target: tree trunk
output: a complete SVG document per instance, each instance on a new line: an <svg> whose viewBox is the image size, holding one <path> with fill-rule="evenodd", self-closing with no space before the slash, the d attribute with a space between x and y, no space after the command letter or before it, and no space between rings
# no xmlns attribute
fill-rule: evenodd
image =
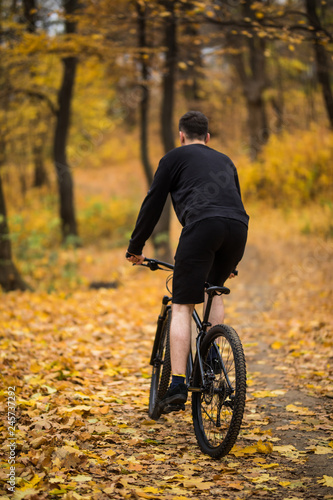
<svg viewBox="0 0 333 500"><path fill-rule="evenodd" d="M330 76L329 63L326 51L319 33L322 29L321 23L316 10L317 4L316 0L306 0L306 8L309 24L314 28L313 33L313 39L315 56L316 60L317 78L321 86L326 109L331 128L333 129L333 95L330 80Z"/></svg>
<svg viewBox="0 0 333 500"><path fill-rule="evenodd" d="M11 244L7 219L7 215L3 189L2 184L1 170L0 173L0 286L4 291L25 290L29 288L29 287L21 278L12 260ZM6 144L3 134L0 137L0 167L5 162L6 152ZM2 41L2 34L1 15L0 18L0 44ZM3 83L3 69L0 65L0 71L1 83ZM1 108L6 108L8 104L6 101L1 103ZM0 12L3 6L1 0L0 0ZM17 8L13 4L13 8Z"/></svg>
<svg viewBox="0 0 333 500"><path fill-rule="evenodd" d="M9 233L4 195L2 187L2 180L0 174L0 287L7 292L15 290L25 290L29 289L28 285L21 278L12 260L11 243Z"/></svg>
<svg viewBox="0 0 333 500"><path fill-rule="evenodd" d="M250 138L250 157L254 161L261 150L262 146L267 142L269 134L268 129L266 113L265 106L262 96L260 92L254 96L246 95L247 102L248 116L248 126Z"/></svg>
<svg viewBox="0 0 333 500"><path fill-rule="evenodd" d="M32 150L34 161L35 167L33 187L39 187L45 184L47 184L48 180L43 159L43 144L37 145L37 142L42 139L34 137L36 144L33 145ZM24 17L27 27L27 31L30 33L35 33L36 29L37 11L36 0L23 0ZM41 120L41 116L37 116L37 120ZM35 74L31 70L31 75Z"/></svg>
<svg viewBox="0 0 333 500"><path fill-rule="evenodd" d="M165 18L165 37L166 53L165 68L162 85L162 90L163 94L162 99L161 122L162 139L165 152L166 153L175 147L174 139L173 126L174 95L177 52L176 31L175 2L171 0L162 2L169 12L169 16Z"/></svg>
<svg viewBox="0 0 333 500"><path fill-rule="evenodd" d="M284 97L283 84L283 80L280 61L276 58L277 71L277 75L276 79L277 85L277 97L272 97L271 100L272 107L276 116L276 120L274 128L274 133L278 134L282 132L284 125Z"/></svg>
<svg viewBox="0 0 333 500"><path fill-rule="evenodd" d="M148 185L149 187L153 180L153 170L149 159L148 144L148 122L149 100L149 90L147 85L148 73L148 67L146 62L144 49L140 53L141 59L142 94L140 106L140 136L141 158L145 173ZM155 256L168 262L173 261L169 242L170 222L170 210L171 206L169 196L158 223L152 235L152 242L154 249ZM141 5L138 1L137 5L139 36L139 47L143 49L147 47L146 34L146 7Z"/></svg>
<svg viewBox="0 0 333 500"><path fill-rule="evenodd" d="M181 71L181 79L184 80L183 87L184 96L191 106L192 102L194 105L194 110L197 103L203 99L200 96L200 87L199 80L203 78L202 67L203 67L202 56L202 44L192 43L200 38L200 25L196 23L188 22L189 20L187 12L192 11L195 7L192 1L185 2L183 1L180 6L182 10L181 21L184 26L184 35L190 39L189 43L182 46L183 56L187 59L186 63L189 61L193 62Z"/></svg>
<svg viewBox="0 0 333 500"><path fill-rule="evenodd" d="M58 107L55 130L54 141L54 161L57 174L58 186L60 201L60 217L61 219L63 242L69 237L77 237L78 235L75 212L72 175L67 161L66 148L70 122L70 118L71 104L75 80L77 61L76 57L71 56L63 59L63 77L61 86L58 96ZM68 0L63 2L66 14L72 14L78 7L78 0ZM66 33L74 33L76 28L74 21L66 21Z"/></svg>
<svg viewBox="0 0 333 500"><path fill-rule="evenodd" d="M175 1L171 0L165 0L161 2L169 14L165 19L165 41L166 51L165 68L162 85L161 129L162 140L165 153L175 148L173 124L174 96L177 51L176 30ZM170 226L171 204L171 198L169 194L160 219L152 236L154 246L157 258L168 262L172 262L173 258L170 245Z"/></svg>
<svg viewBox="0 0 333 500"><path fill-rule="evenodd" d="M249 139L249 155L252 161L256 159L263 145L267 142L269 135L265 105L263 97L264 84L262 80L257 80L257 73L247 74L242 53L233 57L236 69L239 75L243 89L243 94L245 98L247 107L247 124Z"/></svg>
<svg viewBox="0 0 333 500"><path fill-rule="evenodd" d="M234 63L242 84L244 96L247 104L248 120L247 119L250 147L250 159L255 160L262 147L267 141L269 136L269 132L263 93L267 85L267 80L265 68L265 42L263 38L259 38L255 33L252 33L252 38L246 38L248 47L249 67L245 68L244 54L240 53L234 57ZM253 0L245 0L242 7L242 10L244 18L250 18L255 20L254 15L255 11L251 8Z"/></svg>
<svg viewBox="0 0 333 500"><path fill-rule="evenodd" d="M48 184L48 177L44 162L43 151L43 144L38 144L36 143L33 147L33 154L35 170L34 171L34 178L33 187L40 187L44 185Z"/></svg>
<svg viewBox="0 0 333 500"><path fill-rule="evenodd" d="M283 105L281 101L282 100L278 100L273 97L271 99L272 108L276 116L276 121L274 129L277 134L281 133L284 124L283 119Z"/></svg>
<svg viewBox="0 0 333 500"><path fill-rule="evenodd" d="M141 87L142 92L140 106L140 146L141 158L148 185L149 187L153 180L153 170L149 159L148 140L148 122L149 100L149 91L147 83L148 77L148 67L145 58L146 54L144 50L147 46L146 33L146 6L141 4L140 2L137 2L138 24L139 48L142 49L140 54L141 72L141 76L142 80Z"/></svg>
<svg viewBox="0 0 333 500"><path fill-rule="evenodd" d="M17 10L17 0L12 0L10 10L11 14L16 14ZM0 9L2 9L2 2L0 2Z"/></svg>
<svg viewBox="0 0 333 500"><path fill-rule="evenodd" d="M37 13L36 5L36 1L34 0L25 0L23 1L24 11L24 17L27 24L27 31L31 33L34 33L36 29L36 11Z"/></svg>

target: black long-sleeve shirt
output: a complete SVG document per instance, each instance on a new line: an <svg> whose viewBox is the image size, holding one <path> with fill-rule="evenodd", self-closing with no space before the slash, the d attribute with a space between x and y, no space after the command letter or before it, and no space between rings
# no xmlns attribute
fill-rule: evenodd
<svg viewBox="0 0 333 500"><path fill-rule="evenodd" d="M245 211L242 201L238 177L236 168L229 157L203 144L191 144L173 149L161 159L152 184L142 204L130 242L128 250L131 254L140 255L145 243L152 233L159 219L168 195L170 193L176 214L182 226L210 217L218 216L238 220L247 225L249 218Z"/></svg>

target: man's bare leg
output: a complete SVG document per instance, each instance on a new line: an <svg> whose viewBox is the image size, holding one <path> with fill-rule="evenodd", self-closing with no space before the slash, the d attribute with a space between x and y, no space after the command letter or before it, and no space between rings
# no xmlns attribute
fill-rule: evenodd
<svg viewBox="0 0 333 500"><path fill-rule="evenodd" d="M171 361L172 373L181 375L186 373L186 367L190 348L191 336L191 319L194 305L190 304L172 304L172 316L170 333ZM215 296L213 299L209 319L212 326L223 323L224 319L224 306L222 296ZM205 305L206 307L207 300L205 296Z"/></svg>
<svg viewBox="0 0 333 500"><path fill-rule="evenodd" d="M188 391L185 380L186 368L190 348L191 334L191 318L194 305L186 304L172 304L172 314L170 332L171 363L172 373L172 379L171 384L167 392L160 402L160 406L163 413L168 413L174 411L185 410L185 404L188 395Z"/></svg>
<svg viewBox="0 0 333 500"><path fill-rule="evenodd" d="M172 304L172 313L170 333L171 365L173 376L185 376L188 357L190 351L191 333L191 321L194 304ZM167 394L166 397L162 400L164 412L173 411L183 409L188 394L183 393L183 388L179 392ZM223 298L219 296L215 296L213 300L209 320L214 325L223 322L224 316ZM180 383L179 387L183 387Z"/></svg>
<svg viewBox="0 0 333 500"><path fill-rule="evenodd" d="M170 333L171 361L172 373L179 375L186 373L186 369L187 361L190 349L191 333L191 319L194 305L188 304L172 304L172 315Z"/></svg>
<svg viewBox="0 0 333 500"><path fill-rule="evenodd" d="M221 296L217 296L217 295L213 297L213 299L211 309L208 322L209 321L210 322L212 326L219 324L222 324L224 321L224 308L223 297ZM205 301L204 308L206 307L208 296L209 295L205 294Z"/></svg>

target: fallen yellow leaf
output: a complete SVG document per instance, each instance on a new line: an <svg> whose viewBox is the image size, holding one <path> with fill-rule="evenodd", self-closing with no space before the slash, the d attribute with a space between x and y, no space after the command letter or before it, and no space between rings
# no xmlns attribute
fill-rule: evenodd
<svg viewBox="0 0 333 500"><path fill-rule="evenodd" d="M77 405L77 406L70 408L62 408L62 411L65 412L83 411L89 412L90 411L92 407L87 405Z"/></svg>
<svg viewBox="0 0 333 500"><path fill-rule="evenodd" d="M279 341L274 341L276 342L273 342L270 346L272 349L277 350L281 348L283 344L283 343Z"/></svg>
<svg viewBox="0 0 333 500"><path fill-rule="evenodd" d="M315 415L315 412L312 411L305 407L301 407L290 404L291 405L287 405L286 408L287 411L296 413L300 415Z"/></svg>
<svg viewBox="0 0 333 500"><path fill-rule="evenodd" d="M137 496L141 498L150 499L155 500L156 499L156 495L153 495L148 493L144 491L139 489L135 489L134 491Z"/></svg>
<svg viewBox="0 0 333 500"><path fill-rule="evenodd" d="M199 483L196 487L200 490L209 490L216 485L212 482L201 482L203 483Z"/></svg>
<svg viewBox="0 0 333 500"><path fill-rule="evenodd" d="M277 483L283 487L286 487L291 484L290 481L279 481L281 482Z"/></svg>
<svg viewBox="0 0 333 500"><path fill-rule="evenodd" d="M73 476L71 479L76 482L85 482L93 480L91 476L83 475L76 475L78 476Z"/></svg>
<svg viewBox="0 0 333 500"><path fill-rule="evenodd" d="M159 493L159 489L151 486L149 487L142 488L144 489L142 490L148 493Z"/></svg>
<svg viewBox="0 0 333 500"><path fill-rule="evenodd" d="M323 479L317 481L317 483L322 484L325 486L332 487L333 487L333 477L331 476L323 475Z"/></svg>
<svg viewBox="0 0 333 500"><path fill-rule="evenodd" d="M111 449L107 451L108 452L103 453L103 455L111 457L114 457L117 453L113 450Z"/></svg>
<svg viewBox="0 0 333 500"><path fill-rule="evenodd" d="M108 405L106 405L100 408L99 409L99 413L103 414L107 414L109 412L109 408L110 409Z"/></svg>
<svg viewBox="0 0 333 500"><path fill-rule="evenodd" d="M257 484L260 484L268 481L272 479L276 479L276 477L273 478L269 475L271 474L265 473L267 474L259 474L261 475L257 477L252 479L252 483L253 482Z"/></svg>
<svg viewBox="0 0 333 500"><path fill-rule="evenodd" d="M256 447L259 454L260 453L264 454L268 454L272 453L273 449L273 444L269 442L263 442L260 440L259 440Z"/></svg>
<svg viewBox="0 0 333 500"><path fill-rule="evenodd" d="M173 495L172 500L188 500L188 497L182 496L176 495L178 496L174 496ZM222 498L221 500L223 500Z"/></svg>
<svg viewBox="0 0 333 500"><path fill-rule="evenodd" d="M250 446L242 448L237 447L239 446L234 446L231 451L230 454L232 454L236 456L243 456L247 454L255 454L257 451L257 447L255 446Z"/></svg>
<svg viewBox="0 0 333 500"><path fill-rule="evenodd" d="M314 451L315 454L323 455L326 454L331 454L333 453L333 449L329 447L321 446L317 445L319 446L315 446Z"/></svg>
<svg viewBox="0 0 333 500"><path fill-rule="evenodd" d="M257 398L274 397L278 396L272 391L267 390L263 390L261 391L256 391L252 393L253 396Z"/></svg>

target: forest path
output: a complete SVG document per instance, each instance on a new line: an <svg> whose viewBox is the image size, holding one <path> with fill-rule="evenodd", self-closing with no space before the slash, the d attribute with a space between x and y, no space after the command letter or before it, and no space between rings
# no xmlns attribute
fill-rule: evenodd
<svg viewBox="0 0 333 500"><path fill-rule="evenodd" d="M78 249L79 273L87 280L116 279L120 285L114 289L89 290L86 285L69 291L12 293L2 295L0 305L0 369L2 385L0 396L2 455L0 479L4 481L1 499L45 500L50 498L107 500L136 499L193 500L234 500L254 498L293 500L332 499L333 463L332 415L333 380L332 325L332 244L316 238L286 234L280 226L270 230L253 220L245 258L239 267L239 277L227 283L232 292L226 299L226 323L235 327L242 340L247 360L248 374L247 404L240 436L233 450L222 460L214 461L200 452L193 431L190 402L184 412L162 416L157 422L149 420L147 412L150 378L149 359L167 273L152 273L146 269L129 266L124 258L124 249L110 249L105 246ZM16 387L16 493L8 495L6 487L8 458L7 387Z"/></svg>
<svg viewBox="0 0 333 500"><path fill-rule="evenodd" d="M332 245L317 240L298 237L277 241L262 234L265 244L259 239L253 244L249 244L241 266L240 283L236 288L230 299L236 301L233 309L237 311L234 321L239 323L239 331L245 347L249 380L247 407L245 420L262 422L261 433L266 427L268 439L273 443L273 450L280 450L279 462L285 469L285 477L280 483L293 491L289 495L271 491L272 498L302 498L310 499L333 498L332 488L324 486L319 482L323 476L333 476L333 435L332 336L332 313L328 307L330 303L320 299L332 297ZM261 437L244 433L242 438L246 444ZM324 391L321 381L327 377L330 381Z"/></svg>

